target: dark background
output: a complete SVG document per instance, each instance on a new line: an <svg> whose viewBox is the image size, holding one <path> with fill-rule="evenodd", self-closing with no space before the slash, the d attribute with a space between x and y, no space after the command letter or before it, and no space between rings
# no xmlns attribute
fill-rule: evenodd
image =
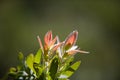
<svg viewBox="0 0 120 80"><path fill-rule="evenodd" d="M104 1L100 0L67 0L69 1L63 0L0 0L0 78L8 71L11 66L16 66L18 62L17 57L19 51L23 52L26 57L28 53L35 53L39 47L39 45L37 41L36 36L39 34L43 42L43 38L44 34L49 30L52 30L55 37L55 34L59 35L59 36L62 42L68 34L74 30L78 30L79 32L79 37L77 43L80 47L82 49L90 52L90 54L78 54L75 56L75 60L79 60L79 58L82 62L81 66L79 68L76 72L70 79L73 80L120 80L120 52L119 54L120 48L120 15L120 4L119 0L108 0Z"/></svg>

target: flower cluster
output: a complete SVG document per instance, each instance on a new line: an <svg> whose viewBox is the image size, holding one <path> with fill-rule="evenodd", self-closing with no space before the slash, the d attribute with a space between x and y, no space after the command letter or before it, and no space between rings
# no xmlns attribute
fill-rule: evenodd
<svg viewBox="0 0 120 80"><path fill-rule="evenodd" d="M24 80L68 80L68 79L74 72L79 67L80 63L80 61L74 62L76 63L71 63L73 60L75 54L78 53L88 53L88 52L80 50L76 44L76 43L78 36L78 32L76 31L74 31L68 35L68 36L64 41L60 42L59 37L57 36L54 38L53 39L52 31L48 31L45 35L44 40L44 45L43 45L41 40L39 36L37 36L38 41L40 46L40 48L36 54L29 54L25 59L22 53L19 54L20 65L15 68L11 68L9 74L7 75L12 76L13 79Z"/></svg>
<svg viewBox="0 0 120 80"><path fill-rule="evenodd" d="M73 55L78 52L83 53L88 53L88 52L80 50L80 48L79 50L77 45L75 45L77 40L78 35L78 31L74 31L68 35L68 37L64 40L66 41L60 42L60 41L58 36L56 36L53 40L52 37L52 31L48 31L45 36L44 39L44 43L45 43L43 48L43 46L41 40L39 36L37 37L40 45L40 47L45 55L49 55L51 51L53 53L55 51L57 51L59 53L59 57L61 58L65 55L67 54L68 55ZM57 42L56 44L54 43Z"/></svg>

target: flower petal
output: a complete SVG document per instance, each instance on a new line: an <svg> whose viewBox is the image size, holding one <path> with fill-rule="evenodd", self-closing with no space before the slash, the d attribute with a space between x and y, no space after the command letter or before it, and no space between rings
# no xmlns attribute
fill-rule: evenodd
<svg viewBox="0 0 120 80"><path fill-rule="evenodd" d="M66 51L67 52L68 52L72 50L75 50L79 47L77 46L72 46L71 48Z"/></svg>
<svg viewBox="0 0 120 80"><path fill-rule="evenodd" d="M70 54L68 55L73 55L78 52L83 53L88 53L90 52L79 50L72 50L66 53Z"/></svg>
<svg viewBox="0 0 120 80"><path fill-rule="evenodd" d="M66 52L70 55L74 55L76 53L80 51L78 50L70 50L72 51Z"/></svg>
<svg viewBox="0 0 120 80"><path fill-rule="evenodd" d="M43 52L43 46L41 40L39 36L37 36L37 37L40 47L42 50Z"/></svg>
<svg viewBox="0 0 120 80"><path fill-rule="evenodd" d="M49 46L50 46L54 45L57 39L57 36L51 41Z"/></svg>
<svg viewBox="0 0 120 80"><path fill-rule="evenodd" d="M65 44L64 43L65 47L67 47L65 46L69 47L73 46L76 42L78 35L78 31L74 31L71 33L70 34L67 38L66 37Z"/></svg>
<svg viewBox="0 0 120 80"><path fill-rule="evenodd" d="M62 43L55 44L52 48L51 50L54 51L58 49L58 47L59 47L64 43L60 42Z"/></svg>
<svg viewBox="0 0 120 80"><path fill-rule="evenodd" d="M61 59L62 59L62 54L61 47L58 47L58 54ZM57 43L60 43L59 37L57 35Z"/></svg>
<svg viewBox="0 0 120 80"><path fill-rule="evenodd" d="M45 36L44 39L45 45L47 45L47 47L50 43L52 39L52 31L48 31Z"/></svg>
<svg viewBox="0 0 120 80"><path fill-rule="evenodd" d="M80 53L84 53L88 54L89 52L81 50L79 50Z"/></svg>

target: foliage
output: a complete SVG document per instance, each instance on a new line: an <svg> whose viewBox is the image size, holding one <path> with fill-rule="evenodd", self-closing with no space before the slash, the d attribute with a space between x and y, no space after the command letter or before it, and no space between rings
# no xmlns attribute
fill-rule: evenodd
<svg viewBox="0 0 120 80"><path fill-rule="evenodd" d="M78 33L77 31L73 31L65 40L66 41L60 42L60 41L57 35L53 40L52 37L52 31L48 31L45 36L44 39L44 45L43 47L40 37L39 39L39 35L37 38L40 45L40 49L38 50L36 54L31 53L26 57L24 57L23 53L20 52L18 56L19 61L19 65L15 68L14 67L10 68L10 70L8 74L8 78L16 80L68 80L68 79L78 68L81 62L82 61L78 61L74 63L72 62L74 58L74 55L78 52L83 53L87 53L89 52L79 50L78 48L79 47L75 45L78 35Z"/></svg>

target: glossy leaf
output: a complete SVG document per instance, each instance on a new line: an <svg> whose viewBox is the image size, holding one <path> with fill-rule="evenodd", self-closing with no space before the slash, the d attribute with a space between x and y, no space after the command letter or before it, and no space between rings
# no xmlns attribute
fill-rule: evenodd
<svg viewBox="0 0 120 80"><path fill-rule="evenodd" d="M67 79L75 72L71 71L66 71L62 73L59 78L62 79Z"/></svg>
<svg viewBox="0 0 120 80"><path fill-rule="evenodd" d="M69 67L72 68L73 70L77 70L81 63L81 61L78 61L76 62L72 65Z"/></svg>
<svg viewBox="0 0 120 80"><path fill-rule="evenodd" d="M26 62L27 66L36 74L36 73L33 66L34 60L34 55L33 54L29 54L27 57Z"/></svg>
<svg viewBox="0 0 120 80"><path fill-rule="evenodd" d="M34 58L34 62L38 64L40 63L40 62L42 51L43 50L39 49Z"/></svg>
<svg viewBox="0 0 120 80"><path fill-rule="evenodd" d="M75 63L69 67L67 71L63 72L60 76L60 78L67 78L71 76L78 68L81 62L82 61L79 61Z"/></svg>
<svg viewBox="0 0 120 80"><path fill-rule="evenodd" d="M64 65L62 67L61 71L63 71L67 70L70 66L71 63L74 59L74 57L69 57L68 59L64 60Z"/></svg>

